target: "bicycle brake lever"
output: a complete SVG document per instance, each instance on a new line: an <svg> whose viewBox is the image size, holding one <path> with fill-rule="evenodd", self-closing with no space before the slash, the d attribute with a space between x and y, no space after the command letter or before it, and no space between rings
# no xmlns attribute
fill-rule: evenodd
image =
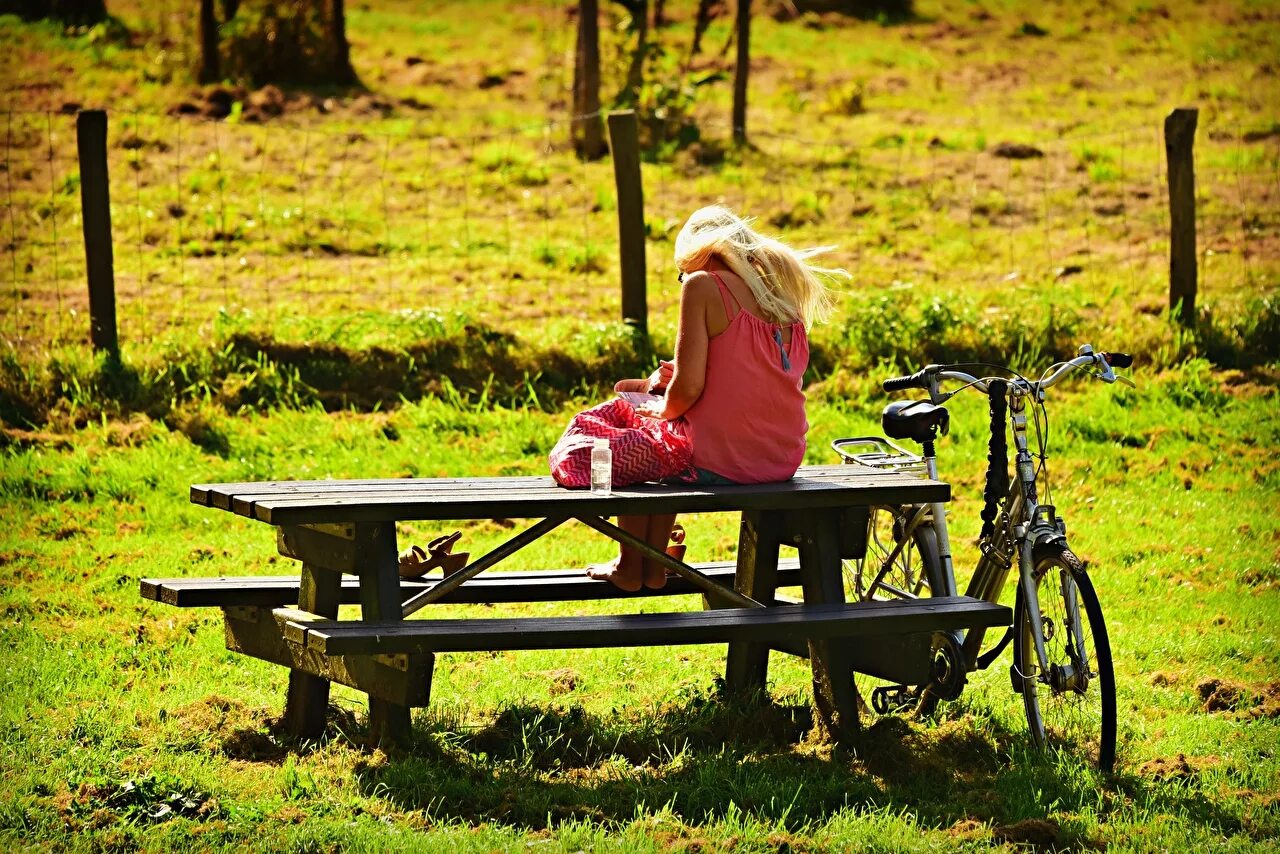
<svg viewBox="0 0 1280 854"><path fill-rule="evenodd" d="M1136 389L1137 387L1136 383L1129 377L1120 375L1115 375L1115 380L1130 387Z"/></svg>

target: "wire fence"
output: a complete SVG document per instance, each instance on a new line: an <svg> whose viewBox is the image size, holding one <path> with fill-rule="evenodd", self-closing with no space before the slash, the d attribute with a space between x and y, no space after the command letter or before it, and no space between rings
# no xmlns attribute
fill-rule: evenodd
<svg viewBox="0 0 1280 854"><path fill-rule="evenodd" d="M109 117L109 163L117 316L123 344L204 334L220 314L250 315L268 329L282 319L366 311L459 311L477 321L615 320L618 316L617 214L612 166L573 157L567 122L535 121L455 136L437 120L405 123L375 134L352 122L340 129L215 120L141 112L112 112ZM1168 273L1169 230L1165 167L1159 126L1053 140L1009 158L974 134L907 132L866 139L753 131L748 151L729 149L730 127L703 120L697 143L642 166L651 314L664 323L679 300L671 256L675 234L688 213L707 202L725 202L794 244L837 245L832 261L855 275L845 307L856 315L856 301L907 290L943 298L960 293L986 304L1021 288L1073 289L1074 301L1160 311ZM74 113L9 110L3 114L3 246L0 333L19 350L88 342L87 294ZM1256 138L1230 128L1202 128L1195 148L1201 293L1213 297L1276 287L1280 214L1280 153L1275 136Z"/></svg>

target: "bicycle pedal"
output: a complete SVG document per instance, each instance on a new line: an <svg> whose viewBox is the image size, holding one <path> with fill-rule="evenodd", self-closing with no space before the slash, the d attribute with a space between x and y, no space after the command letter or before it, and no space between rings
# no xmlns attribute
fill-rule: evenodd
<svg viewBox="0 0 1280 854"><path fill-rule="evenodd" d="M872 708L880 715L890 714L905 710L914 705L917 699L907 686L883 686L874 689L872 693Z"/></svg>

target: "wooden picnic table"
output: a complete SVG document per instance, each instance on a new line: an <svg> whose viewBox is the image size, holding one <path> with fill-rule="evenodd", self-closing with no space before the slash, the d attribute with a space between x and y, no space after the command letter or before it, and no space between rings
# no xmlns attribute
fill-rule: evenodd
<svg viewBox="0 0 1280 854"><path fill-rule="evenodd" d="M409 709L427 705L436 652L727 642L726 687L741 695L764 690L769 649L805 654L812 660L816 718L838 740L857 730L857 697L849 674L855 669L925 682L928 657L902 655L940 630L1009 624L1008 608L961 597L853 604L844 603L841 560L864 554L869 507L947 501L950 488L944 483L852 465L805 466L790 482L743 486L643 485L616 489L607 497L559 487L548 477L287 481L205 484L191 487L192 502L275 526L279 553L301 561L298 576L218 579L143 579L145 597L181 606L220 605L225 612L228 647L290 668L285 723L299 736L316 736L324 730L330 680L354 687L370 696L370 742L403 740L409 733ZM639 549L677 574L661 593L702 592L707 611L551 618L405 619L432 603L627 596L606 582L589 581L579 571L482 573L571 519ZM404 581L398 575L397 521L533 519L533 524L447 578ZM614 515L735 511L742 514L736 563L688 565L646 545L607 520ZM797 583L803 590L802 604L778 604L777 587ZM337 620L339 604L355 601L362 607L359 620ZM797 549L799 562L779 559L783 545Z"/></svg>

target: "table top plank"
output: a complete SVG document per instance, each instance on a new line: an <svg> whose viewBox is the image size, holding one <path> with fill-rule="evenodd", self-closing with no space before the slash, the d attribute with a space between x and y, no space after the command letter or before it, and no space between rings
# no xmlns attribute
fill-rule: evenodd
<svg viewBox="0 0 1280 854"><path fill-rule="evenodd" d="M949 485L905 474L837 464L803 467L792 480L775 483L708 487L692 485L645 484L615 489L610 497L595 496L586 490L565 489L546 476L490 478L416 478L332 481L283 481L195 485L191 491L193 502L276 525L339 522L497 518L544 518L556 515L729 511L749 509L800 509L857 505L916 503L948 500Z"/></svg>
<svg viewBox="0 0 1280 854"><path fill-rule="evenodd" d="M325 494L337 496L352 493L387 492L401 494L414 485L421 485L435 494L497 489L505 493L552 489L562 490L550 476L508 476L504 477L294 480L198 484L190 487L192 503L224 509L231 509L234 498L243 499ZM878 475L882 473L844 465L804 466L797 476L812 480L838 479L843 481L860 472ZM659 489L663 485L651 484L645 486ZM669 488L684 488L678 485Z"/></svg>

